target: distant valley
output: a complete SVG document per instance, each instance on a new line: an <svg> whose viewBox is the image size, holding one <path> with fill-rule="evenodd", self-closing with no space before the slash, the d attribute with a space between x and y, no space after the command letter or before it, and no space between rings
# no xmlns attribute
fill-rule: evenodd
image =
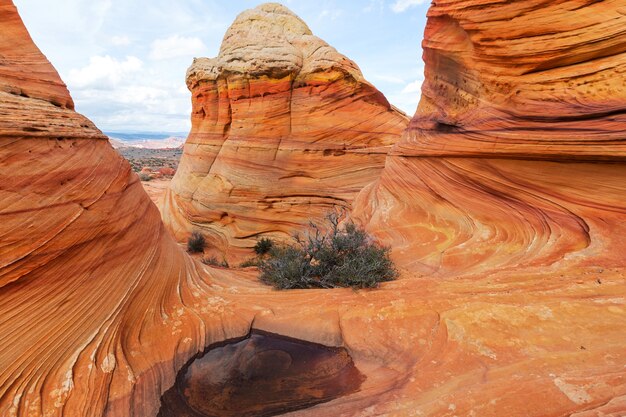
<svg viewBox="0 0 626 417"><path fill-rule="evenodd" d="M182 155L182 146L184 145L186 133L175 133L133 132L129 133L111 132L105 132L114 148L128 161L135 172L140 173L140 178L144 181L149 181L156 178L171 178L178 168L179 161Z"/></svg>

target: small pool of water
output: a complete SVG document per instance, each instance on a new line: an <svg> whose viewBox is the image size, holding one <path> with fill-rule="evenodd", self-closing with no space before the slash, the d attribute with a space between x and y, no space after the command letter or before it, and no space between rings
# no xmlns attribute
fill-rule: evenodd
<svg viewBox="0 0 626 417"><path fill-rule="evenodd" d="M344 396L358 391L365 378L355 366L346 349L329 347L265 332L253 331L248 338L213 348L195 358L179 372L175 385L162 396L159 417L266 417L306 408Z"/></svg>

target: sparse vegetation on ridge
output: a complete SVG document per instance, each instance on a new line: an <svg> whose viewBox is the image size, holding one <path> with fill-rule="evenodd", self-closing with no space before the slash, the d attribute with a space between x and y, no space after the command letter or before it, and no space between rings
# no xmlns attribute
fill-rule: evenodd
<svg viewBox="0 0 626 417"><path fill-rule="evenodd" d="M145 173L139 173L138 175L141 181L150 181L152 178L149 174Z"/></svg>
<svg viewBox="0 0 626 417"><path fill-rule="evenodd" d="M206 241L204 236L200 232L196 230L197 231L193 231L187 242L187 248L188 252L193 253L198 253L203 252L206 245Z"/></svg>
<svg viewBox="0 0 626 417"><path fill-rule="evenodd" d="M267 255L265 254L269 253L273 246L273 242L271 239L267 238L262 238L258 240L253 249L258 256Z"/></svg>
<svg viewBox="0 0 626 417"><path fill-rule="evenodd" d="M225 258L223 258L221 262L217 260L218 259L214 256L207 258L202 258L201 262L207 265L214 266L218 266L224 268L228 268L230 267L228 262L227 262Z"/></svg>
<svg viewBox="0 0 626 417"><path fill-rule="evenodd" d="M240 268L255 267L257 267L259 264L259 258L257 257L243 261L239 266Z"/></svg>

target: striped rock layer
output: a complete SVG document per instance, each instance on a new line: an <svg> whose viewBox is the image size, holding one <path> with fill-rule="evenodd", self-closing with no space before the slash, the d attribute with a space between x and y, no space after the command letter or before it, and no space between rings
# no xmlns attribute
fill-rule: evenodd
<svg viewBox="0 0 626 417"><path fill-rule="evenodd" d="M618 156L597 155L573 162L565 156L538 161L531 158L439 157L391 156L378 183L360 195L361 215L369 214L370 227L391 243L403 277L374 291L332 290L270 291L255 280L255 272L209 268L190 259L166 232L157 210L130 169L93 124L72 110L71 97L54 69L33 44L10 0L0 0L0 301L0 416L38 417L43 416L157 416L161 395L172 387L177 373L191 357L215 342L241 337L254 329L346 349L364 379L358 392L289 414L293 416L576 416L623 416L626 410L625 340L626 322L623 246L623 165ZM502 8L486 1L450 3L448 12L476 20ZM527 25L528 31L544 20L584 19L584 10L600 3L582 1L552 17L539 13ZM306 380L314 381L320 370L305 368ZM513 20L503 19L503 37ZM620 6L605 9L607 20ZM433 37L430 23L427 41Z"/></svg>
<svg viewBox="0 0 626 417"><path fill-rule="evenodd" d="M389 146L397 140L408 123L408 118L390 105L383 95L364 79L357 65L313 34L303 21L284 6L269 3L240 14L225 35L218 58L197 58L187 72L187 84L193 96L192 129L185 146L179 169L166 196L163 210L166 226L182 241L195 229L202 230L212 246L230 258L249 253L260 235L283 239L335 207L349 208L356 193L379 176Z"/></svg>
<svg viewBox="0 0 626 417"><path fill-rule="evenodd" d="M221 317L232 313L209 295L209 282L165 230L158 211L125 160L109 145L107 138L89 120L73 111L72 98L54 68L34 45L11 0L0 0L0 416L119 416L156 415L161 393L171 384L182 363L212 341L246 334L250 323L235 319L221 324Z"/></svg>
<svg viewBox="0 0 626 417"><path fill-rule="evenodd" d="M423 46L426 78L417 112L399 143L392 150L379 181L362 192L356 212L393 247L398 259L405 259L415 271L441 274L527 267L563 267L580 261L605 266L624 266L624 225L626 178L626 11L620 1L587 2L530 0L513 2L469 1L438 1L430 8Z"/></svg>
<svg viewBox="0 0 626 417"><path fill-rule="evenodd" d="M402 139L391 150L379 181L361 191L352 213L393 250L393 257L415 288L435 279L434 300L447 294L453 309L441 313L449 341L483 355L481 363L455 370L448 383L459 385L424 388L433 402L414 401L419 415L618 416L626 414L626 339L622 333L626 324L626 97L626 9L622 1L542 0L503 1L495 0L435 0L429 11L424 42L425 80L418 109ZM439 357L422 361L427 366L456 367L445 352ZM457 393L451 397L439 397L433 393Z"/></svg>

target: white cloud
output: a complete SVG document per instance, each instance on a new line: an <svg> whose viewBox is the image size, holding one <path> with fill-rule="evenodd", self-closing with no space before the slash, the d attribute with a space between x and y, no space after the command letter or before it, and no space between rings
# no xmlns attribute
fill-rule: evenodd
<svg viewBox="0 0 626 417"><path fill-rule="evenodd" d="M111 103L120 104L147 105L154 104L171 97L170 92L163 88L143 85L127 85L105 92L94 89L86 89L81 91L78 95L80 100L97 100L106 97Z"/></svg>
<svg viewBox="0 0 626 417"><path fill-rule="evenodd" d="M248 0L225 1L213 0L54 0L54 7L42 7L42 0L14 0L34 40L58 70L69 87L79 112L83 113L104 130L182 131L189 127L190 95L185 86L185 72L194 56L216 56L225 31L238 13L251 4ZM421 77L419 42L425 17L421 12L430 1L400 0L320 0L316 2L301 0L283 0L310 25L316 34L357 62L369 80L384 92L390 102L412 114L420 97L419 87L408 87ZM350 14L344 6L350 3L353 10ZM421 13L408 13L418 8Z"/></svg>
<svg viewBox="0 0 626 417"><path fill-rule="evenodd" d="M320 19L327 18L333 21L339 18L342 14L342 10L336 9L332 10L328 9L323 9L319 16Z"/></svg>
<svg viewBox="0 0 626 417"><path fill-rule="evenodd" d="M197 56L213 56L217 54L224 32L242 6L216 0L56 0L49 2L38 0L14 0L34 40L54 65L69 88L78 112L87 115L101 130L120 131L130 130L182 132L190 127L191 99L185 83L185 72L194 55L156 61L151 58L151 51L158 57L181 55L190 51ZM54 7L42 7L42 3L54 3ZM169 44L162 42L172 38L175 42ZM167 48L179 50L165 53Z"/></svg>
<svg viewBox="0 0 626 417"><path fill-rule="evenodd" d="M107 55L105 56L92 56L88 65L82 68L70 70L67 80L69 86L74 88L81 89L87 88L104 89L116 88L116 86L131 74L142 70L143 63L139 58L132 56L125 57L125 60L119 60Z"/></svg>
<svg viewBox="0 0 626 417"><path fill-rule="evenodd" d="M176 35L175 35L162 39L158 39L152 42L151 47L150 58L156 60L164 60L182 57L191 57L205 55L207 48L201 39L194 37L187 37Z"/></svg>
<svg viewBox="0 0 626 417"><path fill-rule="evenodd" d="M405 112L411 117L415 112L421 97L421 87L424 79L417 79L407 84L401 89L393 90L389 92L388 98L390 102Z"/></svg>
<svg viewBox="0 0 626 417"><path fill-rule="evenodd" d="M403 94L416 93L421 93L421 88L423 81L423 80L418 79L406 85L402 91Z"/></svg>
<svg viewBox="0 0 626 417"><path fill-rule="evenodd" d="M82 3L88 5L99 18L99 19L103 19L110 11L112 7L112 0L102 0L95 2L84 2Z"/></svg>
<svg viewBox="0 0 626 417"><path fill-rule="evenodd" d="M370 0L368 5L362 10L365 13L369 13L375 11L382 12L384 9L385 4L385 0Z"/></svg>
<svg viewBox="0 0 626 417"><path fill-rule="evenodd" d="M412 7L420 5L426 3L426 0L397 0L391 7L391 8L395 13L399 13L403 12Z"/></svg>
<svg viewBox="0 0 626 417"><path fill-rule="evenodd" d="M131 41L129 37L127 36L113 36L111 39L111 43L115 46L126 46L130 45Z"/></svg>
<svg viewBox="0 0 626 417"><path fill-rule="evenodd" d="M132 74L113 89L105 90L99 90L95 88L86 88L73 91L77 108L88 113L90 117L101 129L118 131L126 129L141 131L152 130L179 132L189 128L189 115L191 111L190 94L188 90L161 77L155 69L149 68L144 71Z"/></svg>
<svg viewBox="0 0 626 417"><path fill-rule="evenodd" d="M415 114L421 95L417 94L390 94L387 98L391 103L406 113L407 115L412 116Z"/></svg>

